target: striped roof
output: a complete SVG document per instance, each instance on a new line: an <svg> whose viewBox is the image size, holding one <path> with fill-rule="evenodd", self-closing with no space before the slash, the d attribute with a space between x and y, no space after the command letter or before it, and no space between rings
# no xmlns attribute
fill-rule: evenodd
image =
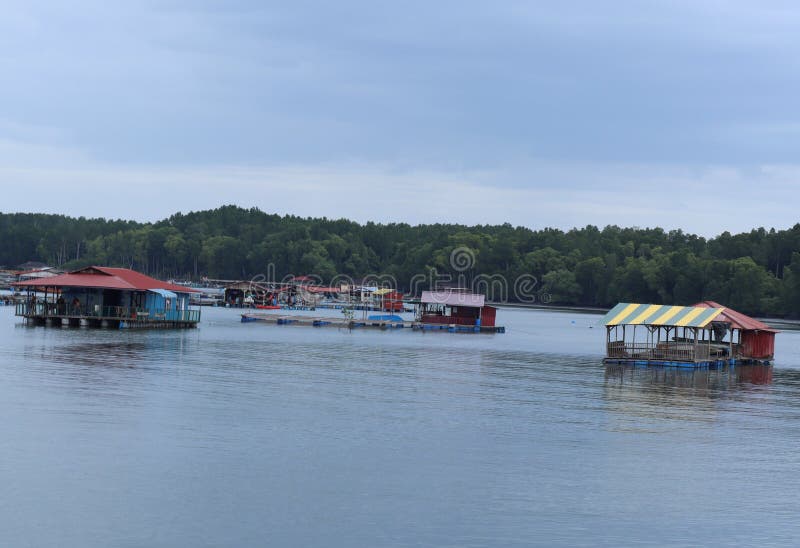
<svg viewBox="0 0 800 548"><path fill-rule="evenodd" d="M605 315L601 321L605 326L628 325L647 325L693 327L705 327L725 310L723 308L713 308L627 303L619 303Z"/></svg>

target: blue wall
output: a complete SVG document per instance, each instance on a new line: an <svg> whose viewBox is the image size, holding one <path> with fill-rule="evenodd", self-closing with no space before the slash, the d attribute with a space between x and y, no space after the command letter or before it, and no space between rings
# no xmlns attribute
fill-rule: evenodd
<svg viewBox="0 0 800 548"><path fill-rule="evenodd" d="M168 298L160 294L149 291L120 291L120 297L118 306L127 307L134 307L141 311L148 310L151 318L177 321L181 319L181 310L189 310L189 295L185 293L176 293L177 297ZM113 303L103 303L103 290L96 289L66 288L62 293L67 313L72 313L72 301L76 297L80 300L81 314L92 314L96 312L100 315L106 312L103 308Z"/></svg>

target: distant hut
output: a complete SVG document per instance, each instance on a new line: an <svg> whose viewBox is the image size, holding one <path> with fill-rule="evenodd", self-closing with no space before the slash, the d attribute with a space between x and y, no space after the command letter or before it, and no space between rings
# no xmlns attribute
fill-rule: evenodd
<svg viewBox="0 0 800 548"><path fill-rule="evenodd" d="M224 298L226 305L242 307L253 303L252 294L253 284L248 281L238 281L226 285L224 289Z"/></svg>
<svg viewBox="0 0 800 548"><path fill-rule="evenodd" d="M61 270L46 266L38 268L22 271L17 273L17 280L20 281L33 280L38 279L49 278L65 273Z"/></svg>
<svg viewBox="0 0 800 548"><path fill-rule="evenodd" d="M495 327L496 308L485 303L484 295L476 294L464 289L447 289L435 291L423 291L420 300L419 321L423 324L439 324L469 326L491 328Z"/></svg>
<svg viewBox="0 0 800 548"><path fill-rule="evenodd" d="M380 288L375 291L372 294L376 301L377 306L383 311L390 312L402 312L404 309L403 301L404 297L403 293L391 288Z"/></svg>

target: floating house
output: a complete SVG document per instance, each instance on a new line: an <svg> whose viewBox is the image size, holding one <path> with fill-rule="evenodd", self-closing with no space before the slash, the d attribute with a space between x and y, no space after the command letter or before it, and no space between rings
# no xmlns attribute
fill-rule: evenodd
<svg viewBox="0 0 800 548"><path fill-rule="evenodd" d="M457 288L432 291L423 291L419 303L419 307L417 315L419 322L424 326L453 326L456 330L468 326L481 331L504 332L504 328L495 326L497 308L486 304L484 295L476 294L464 289Z"/></svg>
<svg viewBox="0 0 800 548"><path fill-rule="evenodd" d="M606 363L699 367L743 363L769 364L774 355L774 336L777 331L758 321L711 301L707 301L693 306L677 306L629 303L619 303L600 321L606 328Z"/></svg>
<svg viewBox="0 0 800 548"><path fill-rule="evenodd" d="M111 328L195 327L200 319L200 311L189 307L190 294L195 293L194 289L161 281L129 269L92 266L65 274L42 279L24 281L14 284L18 289L27 290L27 298L16 306L16 315L35 325L113 327Z"/></svg>
<svg viewBox="0 0 800 548"><path fill-rule="evenodd" d="M254 288L252 283L248 281L238 281L226 285L224 289L224 301L226 305L241 307L254 302L253 297Z"/></svg>

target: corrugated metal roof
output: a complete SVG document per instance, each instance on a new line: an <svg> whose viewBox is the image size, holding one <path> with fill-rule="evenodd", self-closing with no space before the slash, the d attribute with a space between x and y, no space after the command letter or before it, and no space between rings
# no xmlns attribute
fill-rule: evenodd
<svg viewBox="0 0 800 548"><path fill-rule="evenodd" d="M447 290L441 290L439 291L423 291L420 299L423 304L443 304L451 306L484 307L485 296L466 292Z"/></svg>
<svg viewBox="0 0 800 548"><path fill-rule="evenodd" d="M607 313L601 321L605 325L609 326L622 325L648 325L694 327L705 327L723 312L723 308L692 307L631 303L620 303Z"/></svg>
<svg viewBox="0 0 800 548"><path fill-rule="evenodd" d="M112 268L93 266L66 274L40 279L18 282L12 285L20 287L55 287L59 288L72 287L129 290L142 290L163 289L179 293L194 293L199 292L194 289L161 281L129 269L119 268Z"/></svg>
<svg viewBox="0 0 800 548"><path fill-rule="evenodd" d="M150 292L158 294L165 298L177 298L177 294L174 292L168 290L157 288L155 289L149 289Z"/></svg>
<svg viewBox="0 0 800 548"><path fill-rule="evenodd" d="M730 308L726 308L719 304L713 301L703 301L694 305L695 307L716 308L724 308L723 313L714 321L723 321L730 324L732 328L744 330L751 330L766 331L778 333L779 331L762 322Z"/></svg>

